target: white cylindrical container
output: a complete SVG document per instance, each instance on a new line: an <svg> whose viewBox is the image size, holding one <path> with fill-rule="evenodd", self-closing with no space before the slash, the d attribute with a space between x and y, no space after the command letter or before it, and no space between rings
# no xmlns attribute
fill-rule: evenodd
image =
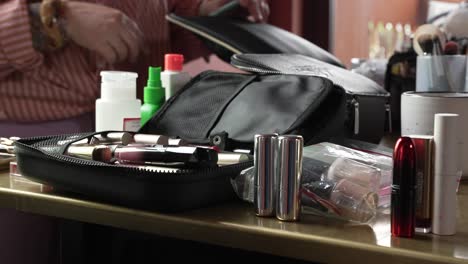
<svg viewBox="0 0 468 264"><path fill-rule="evenodd" d="M119 131L137 131L140 127L140 121L141 115L140 113L141 101L136 98L136 80L139 74L131 72L111 71L101 71L101 98L96 100L96 131L116 130Z"/></svg>
<svg viewBox="0 0 468 264"><path fill-rule="evenodd" d="M460 119L458 114L436 114L434 122L434 189L433 204L432 233L440 235L452 235L456 233L456 190L458 185L460 174L460 161L459 128Z"/></svg>
<svg viewBox="0 0 468 264"><path fill-rule="evenodd" d="M460 121L457 128L460 130L460 141L461 149L462 167L464 178L468 178L468 140L464 137L468 132L468 93L428 93L406 92L401 95L401 132L402 136L421 135L425 135L432 136L434 133L434 115L438 113L452 113L459 114Z"/></svg>
<svg viewBox="0 0 468 264"><path fill-rule="evenodd" d="M186 84L190 81L191 77L187 72L182 71L184 59L184 56L180 54L165 54L165 68L163 72L161 72L161 79L162 85L165 89L165 95L166 101L178 91Z"/></svg>

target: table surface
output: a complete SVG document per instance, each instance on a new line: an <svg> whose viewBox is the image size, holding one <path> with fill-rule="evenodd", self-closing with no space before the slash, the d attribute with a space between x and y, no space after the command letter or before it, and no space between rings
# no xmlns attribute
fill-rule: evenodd
<svg viewBox="0 0 468 264"><path fill-rule="evenodd" d="M340 263L351 261L389 263L468 263L468 183L462 183L458 196L458 209L457 217L458 221L456 236L416 235L415 239L396 238L390 236L389 216L383 214L371 225L356 225L304 214L300 222L282 222L272 218L260 218L255 216L251 205L241 202L236 202L175 214L164 214L132 209L69 197L51 192L42 192L36 185L11 183L8 173L0 173L0 206L26 212L51 216L139 231L180 239L195 241L293 258L317 262Z"/></svg>

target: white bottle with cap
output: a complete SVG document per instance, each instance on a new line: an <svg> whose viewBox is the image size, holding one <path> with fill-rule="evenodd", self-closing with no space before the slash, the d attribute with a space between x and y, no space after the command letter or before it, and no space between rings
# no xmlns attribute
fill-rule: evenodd
<svg viewBox="0 0 468 264"><path fill-rule="evenodd" d="M458 114L444 113L435 114L434 129L434 187L433 206L432 233L439 235L454 235L456 232L456 211L457 207L456 192L461 173L460 150L460 137L459 130L460 119Z"/></svg>
<svg viewBox="0 0 468 264"><path fill-rule="evenodd" d="M101 98L96 100L96 131L116 130L119 131L137 131L140 127L140 120L141 116L140 112L141 102L136 96L136 81L138 74L133 72L111 71L101 71Z"/></svg>
<svg viewBox="0 0 468 264"><path fill-rule="evenodd" d="M166 101L190 81L191 77L187 72L182 72L184 57L182 54L165 54L165 68L163 72L161 72L161 77L162 85L165 89L165 95Z"/></svg>

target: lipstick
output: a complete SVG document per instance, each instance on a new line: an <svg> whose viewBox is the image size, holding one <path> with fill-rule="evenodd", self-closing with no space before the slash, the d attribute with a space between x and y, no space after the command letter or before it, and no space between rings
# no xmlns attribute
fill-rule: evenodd
<svg viewBox="0 0 468 264"><path fill-rule="evenodd" d="M218 157L218 153L211 149L196 147L175 147L153 146L151 147L117 147L114 151L114 157L120 164L164 164L179 163L183 164L187 167L217 167Z"/></svg>
<svg viewBox="0 0 468 264"><path fill-rule="evenodd" d="M393 170L393 179L391 201L391 232L393 236L400 237L413 237L415 229L415 215L416 193L416 153L413 141L408 137L401 137L396 143L393 156L394 163Z"/></svg>
<svg viewBox="0 0 468 264"><path fill-rule="evenodd" d="M273 216L275 212L275 190L276 162L277 134L256 134L254 140L254 198L255 212L257 216Z"/></svg>
<svg viewBox="0 0 468 264"><path fill-rule="evenodd" d="M304 141L301 136L293 135L284 135L278 137L277 168L278 186L276 210L276 217L282 221L298 221L300 216L301 208L301 196L300 187L302 176L303 150Z"/></svg>
<svg viewBox="0 0 468 264"><path fill-rule="evenodd" d="M433 169L433 136L415 135L410 136L411 137L415 146L416 156L416 183L417 187L416 196L416 232L423 233L428 233L431 231L432 209L432 199Z"/></svg>

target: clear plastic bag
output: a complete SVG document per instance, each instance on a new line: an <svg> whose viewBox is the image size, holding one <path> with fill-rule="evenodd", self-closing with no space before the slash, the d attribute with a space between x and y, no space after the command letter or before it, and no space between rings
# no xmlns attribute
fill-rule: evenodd
<svg viewBox="0 0 468 264"><path fill-rule="evenodd" d="M367 153L363 151L353 149L330 143L321 143L303 148L304 152L301 191L303 213L312 213L362 223L367 223L373 220L377 213L378 207L388 207L390 202L390 190L392 171L392 157L375 153ZM253 203L254 189L254 171L252 167L241 172L239 176L232 180L233 187L239 197L244 200Z"/></svg>

